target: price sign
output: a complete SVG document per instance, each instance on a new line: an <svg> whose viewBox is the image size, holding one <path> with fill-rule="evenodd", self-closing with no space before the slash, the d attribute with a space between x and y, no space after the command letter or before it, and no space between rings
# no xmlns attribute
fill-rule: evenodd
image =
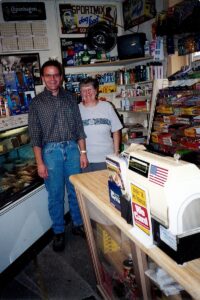
<svg viewBox="0 0 200 300"><path fill-rule="evenodd" d="M148 235L150 235L150 227L149 216L147 208L147 205L146 192L137 186L133 184L131 184L131 188L132 208L132 212L135 225L137 226Z"/></svg>

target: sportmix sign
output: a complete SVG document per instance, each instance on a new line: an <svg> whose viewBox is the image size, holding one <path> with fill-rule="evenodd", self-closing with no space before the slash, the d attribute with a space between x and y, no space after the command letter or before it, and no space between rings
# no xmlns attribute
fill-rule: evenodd
<svg viewBox="0 0 200 300"><path fill-rule="evenodd" d="M88 26L98 23L99 21L103 21L103 20L114 25L116 24L117 18L117 10L116 6L112 5L80 5L64 4L60 4L59 7L61 23L61 30L62 34L76 34L85 33L87 29Z"/></svg>
<svg viewBox="0 0 200 300"><path fill-rule="evenodd" d="M46 20L45 4L42 2L11 2L7 3L5 1L2 5L3 16L5 21L18 21L37 20Z"/></svg>

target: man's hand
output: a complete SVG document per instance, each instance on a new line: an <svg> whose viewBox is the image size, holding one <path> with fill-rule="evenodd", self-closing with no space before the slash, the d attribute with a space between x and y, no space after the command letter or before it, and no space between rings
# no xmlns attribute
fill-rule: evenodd
<svg viewBox="0 0 200 300"><path fill-rule="evenodd" d="M45 165L43 164L41 164L37 166L38 174L41 178L46 179L47 179L48 175L48 171Z"/></svg>
<svg viewBox="0 0 200 300"><path fill-rule="evenodd" d="M80 164L81 168L86 168L88 165L88 161L86 153L81 153L80 156Z"/></svg>

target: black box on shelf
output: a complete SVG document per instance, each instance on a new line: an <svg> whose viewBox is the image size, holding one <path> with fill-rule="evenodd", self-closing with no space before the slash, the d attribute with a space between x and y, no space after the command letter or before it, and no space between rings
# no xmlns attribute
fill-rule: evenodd
<svg viewBox="0 0 200 300"><path fill-rule="evenodd" d="M144 53L144 46L146 39L146 34L144 33L131 33L133 34L124 35L117 37L117 42L118 56L120 60L127 59L143 57L145 56Z"/></svg>
<svg viewBox="0 0 200 300"><path fill-rule="evenodd" d="M126 223L131 224L133 225L132 213L131 206L131 201L127 199L123 194L122 196L121 194L120 199L121 214L122 218L123 218L128 222Z"/></svg>

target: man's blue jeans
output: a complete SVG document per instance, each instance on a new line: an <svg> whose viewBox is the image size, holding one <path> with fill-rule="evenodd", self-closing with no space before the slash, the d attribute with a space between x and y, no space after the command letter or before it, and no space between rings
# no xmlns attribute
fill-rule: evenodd
<svg viewBox="0 0 200 300"><path fill-rule="evenodd" d="M64 205L65 183L67 190L68 198L70 214L74 225L77 226L83 224L82 220L75 191L73 185L70 183L69 178L70 175L77 174L81 172L80 165L80 155L77 143L74 141L67 141L69 142L53 143L49 143L44 146L43 151L43 159L46 166L48 170L48 177L45 181L45 185L48 193L48 207L50 216L52 220L52 227L55 234L64 232Z"/></svg>

